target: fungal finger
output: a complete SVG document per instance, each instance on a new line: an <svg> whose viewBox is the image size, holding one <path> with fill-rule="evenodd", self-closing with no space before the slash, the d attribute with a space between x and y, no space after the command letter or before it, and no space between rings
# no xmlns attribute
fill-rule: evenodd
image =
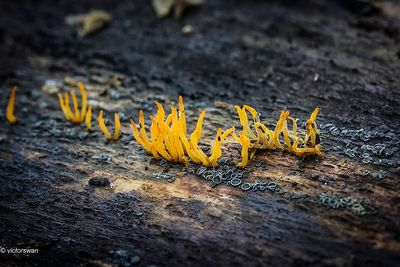
<svg viewBox="0 0 400 267"><path fill-rule="evenodd" d="M160 133L159 139L162 139L165 146L169 153L172 157L175 162L178 162L180 159L179 152L178 154L177 148L174 141L174 134L172 131L164 122L155 120L154 118L154 123L157 123ZM153 117L152 120L153 122Z"/></svg>
<svg viewBox="0 0 400 267"><path fill-rule="evenodd" d="M90 105L85 116L85 122L88 130L91 130L91 125L92 109Z"/></svg>
<svg viewBox="0 0 400 267"><path fill-rule="evenodd" d="M12 87L10 96L7 107L6 117L9 124L15 124L17 121L17 119L15 115L14 114L14 109L16 94L16 86Z"/></svg>
<svg viewBox="0 0 400 267"><path fill-rule="evenodd" d="M194 162L198 164L202 164L203 163L200 158L197 157L197 155L189 142L186 137L182 132L179 137L179 138L183 145L185 150L188 155Z"/></svg>
<svg viewBox="0 0 400 267"><path fill-rule="evenodd" d="M201 138L202 132L202 126L205 115L205 111L203 111L200 115L196 125L196 127L192 134L190 136L190 141L192 141L195 146L197 146L200 138Z"/></svg>
<svg viewBox="0 0 400 267"><path fill-rule="evenodd" d="M139 132L137 128L137 126L133 120L132 119L130 120L131 124L133 133L133 135L136 140L149 154L153 154L152 151L152 144L147 141L146 141L140 137Z"/></svg>
<svg viewBox="0 0 400 267"><path fill-rule="evenodd" d="M271 149L273 148L273 143L274 133L265 126L264 124L260 123L256 123L255 125L259 132L259 136L261 136L261 140L263 145Z"/></svg>
<svg viewBox="0 0 400 267"><path fill-rule="evenodd" d="M240 142L241 142L239 137L236 135L234 131L231 133L231 134L235 142L240 144Z"/></svg>
<svg viewBox="0 0 400 267"><path fill-rule="evenodd" d="M182 96L179 96L179 119L181 122L181 126L185 135L186 135L187 131L186 125L186 121L184 105Z"/></svg>
<svg viewBox="0 0 400 267"><path fill-rule="evenodd" d="M165 122L167 125L167 126L171 126L170 125L172 122L172 114L169 114L166 119Z"/></svg>
<svg viewBox="0 0 400 267"><path fill-rule="evenodd" d="M156 104L158 109L156 115L156 119L159 121L164 121L165 117L165 112L163 106L157 101L155 101Z"/></svg>
<svg viewBox="0 0 400 267"><path fill-rule="evenodd" d="M247 105L243 105L243 106L246 110L250 112L253 118L254 123L260 122L259 115L257 111L253 108L252 107Z"/></svg>
<svg viewBox="0 0 400 267"><path fill-rule="evenodd" d="M315 108L312 114L311 115L309 120L313 122L315 121L317 116L319 112L319 108Z"/></svg>
<svg viewBox="0 0 400 267"><path fill-rule="evenodd" d="M239 116L240 123L242 126L243 133L244 133L250 138L254 140L256 140L259 138L251 131L248 120L247 115L244 108L243 109L238 106L235 106L237 112Z"/></svg>
<svg viewBox="0 0 400 267"><path fill-rule="evenodd" d="M279 140L279 137L280 135L283 131L284 124L286 121L286 119L289 114L289 112L287 111L282 111L279 119L276 125L274 132L274 146L284 150L284 148L281 144Z"/></svg>
<svg viewBox="0 0 400 267"><path fill-rule="evenodd" d="M230 135L231 135L234 130L233 126L232 128L228 129L221 135L221 139L224 140Z"/></svg>
<svg viewBox="0 0 400 267"><path fill-rule="evenodd" d="M105 136L107 140L111 140L112 138L104 122L103 115L103 110L101 110L99 114L98 119L99 126L101 130Z"/></svg>
<svg viewBox="0 0 400 267"><path fill-rule="evenodd" d="M68 115L69 120L72 121L73 121L74 115L70 107L69 102L69 94L67 93L65 93L65 105L66 111Z"/></svg>
<svg viewBox="0 0 400 267"><path fill-rule="evenodd" d="M70 119L64 102L64 99L61 93L58 93L59 104L61 108L61 109L63 112L66 119L68 120Z"/></svg>
<svg viewBox="0 0 400 267"><path fill-rule="evenodd" d="M175 107L171 107L172 122L171 129L175 132L179 132L180 128L180 125L178 115L177 109Z"/></svg>
<svg viewBox="0 0 400 267"><path fill-rule="evenodd" d="M147 135L144 122L144 114L142 110L140 110L139 113L139 117L140 131L140 135L144 140L148 141Z"/></svg>
<svg viewBox="0 0 400 267"><path fill-rule="evenodd" d="M211 151L211 155L209 158L209 162L213 165L211 166L216 167L218 164L218 160L222 155L221 145L222 141L221 134L222 136L222 130L220 127L217 132L217 133L214 145L212 147Z"/></svg>
<svg viewBox="0 0 400 267"><path fill-rule="evenodd" d="M80 82L79 81L78 86L81 96L82 101L81 103L82 107L81 105L80 119L80 122L82 122L86 119L85 118L87 111L87 94L84 85Z"/></svg>
<svg viewBox="0 0 400 267"><path fill-rule="evenodd" d="M159 128L157 124L157 122L153 116L149 116L152 121L152 136L153 144L155 147L157 152L162 156L169 161L174 161L173 157L166 151L162 136Z"/></svg>
<svg viewBox="0 0 400 267"><path fill-rule="evenodd" d="M114 134L114 140L117 141L119 139L121 127L120 121L119 117L117 113L115 113L114 116L115 127Z"/></svg>
<svg viewBox="0 0 400 267"><path fill-rule="evenodd" d="M73 123L79 123L80 118L80 114L78 106L78 103L75 92L73 91L71 94L74 110L73 120L72 118Z"/></svg>
<svg viewBox="0 0 400 267"><path fill-rule="evenodd" d="M240 142L242 146L241 154L242 158L242 161L236 166L243 168L247 166L248 162L248 150L250 146L250 141L248 137L244 134L240 134Z"/></svg>

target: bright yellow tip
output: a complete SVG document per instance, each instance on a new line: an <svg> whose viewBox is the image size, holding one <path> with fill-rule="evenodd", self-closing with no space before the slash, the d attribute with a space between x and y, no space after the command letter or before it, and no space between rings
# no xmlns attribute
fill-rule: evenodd
<svg viewBox="0 0 400 267"><path fill-rule="evenodd" d="M282 111L279 119L276 125L274 132L274 146L283 150L284 150L284 148L280 142L279 139L279 137L283 132L284 136L285 142L287 141L287 137L286 139L287 133L287 118L289 115L289 111Z"/></svg>
<svg viewBox="0 0 400 267"><path fill-rule="evenodd" d="M232 128L228 129L221 135L221 139L224 140L231 134L232 134L234 130L233 126Z"/></svg>
<svg viewBox="0 0 400 267"><path fill-rule="evenodd" d="M17 121L17 119L14 114L14 107L16 95L16 86L14 86L11 90L11 92L9 100L7 107L7 112L6 116L7 120L10 124L15 124Z"/></svg>
<svg viewBox="0 0 400 267"><path fill-rule="evenodd" d="M142 139L148 141L148 140L145 128L144 119L144 114L142 110L140 110L139 115L140 132L140 135Z"/></svg>
<svg viewBox="0 0 400 267"><path fill-rule="evenodd" d="M159 120L164 121L165 117L165 112L163 106L157 101L154 102L156 103L158 110L157 109L156 119Z"/></svg>
<svg viewBox="0 0 400 267"><path fill-rule="evenodd" d="M202 134L202 126L205 115L205 111L203 111L200 115L198 120L196 126L195 130L193 132L190 137L190 141L192 142L194 146L197 146Z"/></svg>
<svg viewBox="0 0 400 267"><path fill-rule="evenodd" d="M99 114L98 119L99 126L105 136L107 140L111 140L112 138L104 122L103 115L103 110L101 110Z"/></svg>
<svg viewBox="0 0 400 267"><path fill-rule="evenodd" d="M78 85L82 100L81 105L82 105L80 115L79 121L82 122L85 120L85 117L88 110L87 109L87 94L84 85L80 82L79 81Z"/></svg>
<svg viewBox="0 0 400 267"><path fill-rule="evenodd" d="M115 113L114 116L115 125L114 136L114 140L117 141L119 139L121 127L120 121L119 117L117 113Z"/></svg>
<svg viewBox="0 0 400 267"><path fill-rule="evenodd" d="M242 124L243 133L245 133L249 138L253 140L257 140L258 139L257 137L252 131L249 125L248 119L245 108L240 108L239 106L235 106L236 110L239 116L241 126ZM250 107L248 106L247 106L248 108Z"/></svg>
<svg viewBox="0 0 400 267"><path fill-rule="evenodd" d="M186 135L187 131L186 125L186 121L184 105L182 96L179 96L179 112L180 110L179 119L180 120L182 129L185 135Z"/></svg>
<svg viewBox="0 0 400 267"><path fill-rule="evenodd" d="M92 109L89 105L89 107L85 116L85 120L86 124L88 130L91 130L91 121L92 113Z"/></svg>
<svg viewBox="0 0 400 267"><path fill-rule="evenodd" d="M260 122L259 116L257 111L253 108L252 107L247 105L243 105L244 109L250 112L253 118L254 123Z"/></svg>
<svg viewBox="0 0 400 267"><path fill-rule="evenodd" d="M317 116L319 112L319 108L315 108L315 109L311 115L309 120L312 122L314 122L315 121Z"/></svg>

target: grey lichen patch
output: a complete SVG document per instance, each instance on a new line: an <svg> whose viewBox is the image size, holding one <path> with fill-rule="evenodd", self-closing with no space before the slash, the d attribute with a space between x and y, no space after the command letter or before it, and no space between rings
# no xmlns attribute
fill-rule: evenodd
<svg viewBox="0 0 400 267"><path fill-rule="evenodd" d="M325 193L321 193L319 196L319 202L325 206L329 208L336 209L344 209L348 210L357 215L365 215L375 213L375 209L373 207L369 207L359 200L350 196L346 196L346 197L336 195L330 196L329 195Z"/></svg>
<svg viewBox="0 0 400 267"><path fill-rule="evenodd" d="M155 180L160 180L168 182L174 182L175 178L175 174L162 172L157 172L159 173L154 173L152 174L152 178L157 179Z"/></svg>
<svg viewBox="0 0 400 267"><path fill-rule="evenodd" d="M247 170L242 169L235 166L230 158L226 157L221 158L218 168L208 168L201 166L196 169L190 170L189 168L188 171L192 173L205 180L210 182L212 187L215 187L221 184L223 184L241 189L243 191L263 191L268 190L274 192L282 193L283 191L281 187L277 183L273 181L265 182L267 181L245 181L250 172Z"/></svg>

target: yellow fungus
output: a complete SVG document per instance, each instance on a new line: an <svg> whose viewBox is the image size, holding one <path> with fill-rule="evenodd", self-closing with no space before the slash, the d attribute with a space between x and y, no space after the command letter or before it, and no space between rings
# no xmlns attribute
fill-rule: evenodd
<svg viewBox="0 0 400 267"><path fill-rule="evenodd" d="M158 108L156 116L156 119L159 120L164 121L165 116L165 112L163 107L159 102L155 101L156 104Z"/></svg>
<svg viewBox="0 0 400 267"><path fill-rule="evenodd" d="M166 150L168 151L172 158L174 162L177 162L181 160L181 156L175 143L175 138L174 134L170 128L162 121L155 121L152 123L157 123L158 128L159 126L160 134L159 139L163 140Z"/></svg>
<svg viewBox="0 0 400 267"><path fill-rule="evenodd" d="M213 167L216 167L218 164L217 160L221 157L222 153L221 147L222 143L222 130L223 129L219 128L216 136L214 145L212 147L211 152L211 156L209 157L209 161Z"/></svg>
<svg viewBox="0 0 400 267"><path fill-rule="evenodd" d="M69 114L66 108L66 106L64 100L64 99L61 93L58 93L58 97L60 106L63 112L66 119L69 120Z"/></svg>
<svg viewBox="0 0 400 267"><path fill-rule="evenodd" d="M87 94L83 84L82 83L78 83L79 90L81 95L81 107L79 111L79 109L78 100L74 91L71 92L71 96L73 108L73 112L71 109L69 102L69 93L65 93L64 99L61 94L58 94L59 103L62 110L64 114L66 119L74 123L75 124L79 124L86 120L86 115L88 111L87 96Z"/></svg>
<svg viewBox="0 0 400 267"><path fill-rule="evenodd" d="M101 110L98 117L98 121L100 129L101 129L105 136L107 140L112 140L116 141L119 139L120 131L121 127L119 118L117 113L114 114L114 120L115 128L113 137L112 137L105 124L103 117L103 110Z"/></svg>
<svg viewBox="0 0 400 267"><path fill-rule="evenodd" d="M247 105L243 105L243 108L251 113L251 114L253 118L254 123L260 122L259 116L257 111L253 108Z"/></svg>
<svg viewBox="0 0 400 267"><path fill-rule="evenodd" d="M119 117L117 113L115 113L114 116L115 125L114 136L114 140L117 141L119 139L121 127L120 121Z"/></svg>
<svg viewBox="0 0 400 267"><path fill-rule="evenodd" d="M194 131L190 134L190 138L186 137L187 128L183 98L179 96L179 108L171 107L171 113L167 115L162 105L156 101L157 108L157 112L155 116L150 116L151 123L150 128L150 139L147 138L144 121L144 113L140 111L139 116L140 132L132 119L131 122L134 136L136 140L148 153L153 155L157 160L162 156L167 160L173 162L179 162L187 165L190 158L193 162L209 167L211 166L216 167L222 154L222 143L230 134L234 141L241 144L241 149L242 161L237 165L242 168L247 165L249 160L253 158L256 153L257 149L277 149L287 150L299 156L322 155L321 147L319 144L318 131L316 127L315 119L319 109L315 110L308 121L307 132L303 140L299 135L296 119L290 116L288 111L283 111L280 115L279 119L273 131L260 122L259 114L255 109L247 105L243 105L243 107L236 106L242 128L239 134L240 138L236 135L233 127L223 132L222 129L218 129L209 157L205 154L199 146L199 142L202 135L202 127L205 116L205 111L201 112L196 124ZM247 112L253 117L249 124ZM292 122L290 130L288 124L288 120ZM284 144L281 143L283 139Z"/></svg>
<svg viewBox="0 0 400 267"><path fill-rule="evenodd" d="M244 134L241 134L240 137L240 142L242 146L241 154L242 158L242 161L236 166L243 168L247 165L248 161L248 150L250 146L250 141L248 137Z"/></svg>
<svg viewBox="0 0 400 267"><path fill-rule="evenodd" d="M179 137L179 138L182 143L184 148L188 155L194 162L198 164L202 164L203 163L202 161L197 155L192 146L189 142L186 137L182 132Z"/></svg>
<svg viewBox="0 0 400 267"><path fill-rule="evenodd" d="M274 142L274 146L284 150L284 148L280 142L279 139L279 137L282 133L284 136L284 140L287 145L288 143L287 122L287 117L289 116L289 112L287 111L282 111L279 119L276 125L274 132L274 139L273 137Z"/></svg>
<svg viewBox="0 0 400 267"><path fill-rule="evenodd" d="M273 149L274 147L273 141L274 135L274 133L270 130L263 124L259 122L258 121L255 125L257 132L259 136L259 140L261 143L259 148L269 149Z"/></svg>
<svg viewBox="0 0 400 267"><path fill-rule="evenodd" d="M250 139L257 140L257 136L253 133L249 125L248 118L246 113L246 109L244 107L243 109L238 106L235 106L236 110L239 116L241 126L242 124L242 129L243 133L247 135Z"/></svg>
<svg viewBox="0 0 400 267"><path fill-rule="evenodd" d="M189 140L190 148L192 149L194 154L196 158L200 159L204 166L211 166L211 164L204 152L197 146L199 145L195 145L192 140Z"/></svg>
<svg viewBox="0 0 400 267"><path fill-rule="evenodd" d="M105 136L107 140L111 140L112 138L104 122L103 115L103 110L101 110L98 117L98 121L100 129L101 129Z"/></svg>
<svg viewBox="0 0 400 267"><path fill-rule="evenodd" d="M221 135L221 139L224 140L231 134L232 134L232 133L234 130L233 126L232 128L228 129Z"/></svg>
<svg viewBox="0 0 400 267"><path fill-rule="evenodd" d="M91 130L91 125L92 109L90 105L85 116L85 122L88 130Z"/></svg>
<svg viewBox="0 0 400 267"><path fill-rule="evenodd" d="M194 143L193 144L197 146L198 144L198 142L202 134L202 126L205 114L205 111L203 111L200 115L196 125L196 127L192 134L190 136L190 141Z"/></svg>
<svg viewBox="0 0 400 267"><path fill-rule="evenodd" d="M180 119L182 129L185 135L186 135L187 131L186 125L186 121L184 105L182 96L179 96L179 121Z"/></svg>
<svg viewBox="0 0 400 267"><path fill-rule="evenodd" d="M11 124L15 124L17 121L17 119L14 114L14 109L16 94L16 86L14 86L11 90L11 92L7 107L7 111L6 115L7 121Z"/></svg>
<svg viewBox="0 0 400 267"><path fill-rule="evenodd" d="M75 92L73 91L71 94L72 99L73 103L74 110L72 122L75 123L79 123L80 119L80 114L78 106L78 103Z"/></svg>
<svg viewBox="0 0 400 267"><path fill-rule="evenodd" d="M134 137L139 144L150 154L152 154L155 159L159 161L160 157L156 151L152 143L151 144L148 140L144 140L139 134L139 132L135 123L131 118L131 123Z"/></svg>
<svg viewBox="0 0 400 267"><path fill-rule="evenodd" d="M165 147L161 133L160 129L157 124L158 124L154 117L152 116L150 116L152 123L151 129L153 129L151 132L153 145L155 146L157 152L162 156L169 161L173 161L174 160L173 158L168 152L165 148Z"/></svg>
<svg viewBox="0 0 400 267"><path fill-rule="evenodd" d="M306 137L304 142L307 144L308 144L309 140L311 144L310 145L311 147L315 147L317 144L317 135L319 135L319 131L318 133L317 128L315 121L319 111L319 108L315 108L315 109L308 120L307 119L306 130Z"/></svg>
<svg viewBox="0 0 400 267"><path fill-rule="evenodd" d="M70 108L69 101L69 97L68 93L65 93L65 108L68 116L68 120L71 120L72 121L74 116L73 113Z"/></svg>
<svg viewBox="0 0 400 267"><path fill-rule="evenodd" d="M292 146L292 151L298 155L302 157L304 157L314 155L318 155L318 157L322 158L323 156L323 154L321 150L321 145L319 144L312 148L313 147L300 147L300 143L301 139L300 137L296 139Z"/></svg>
<svg viewBox="0 0 400 267"><path fill-rule="evenodd" d="M145 140L148 141L147 136L145 128L144 119L144 114L142 110L140 110L139 115L140 132L141 137Z"/></svg>
<svg viewBox="0 0 400 267"><path fill-rule="evenodd" d="M86 91L84 85L80 82L79 81L78 86L81 96L82 101L81 103L82 107L81 105L80 121L82 122L85 118L86 116L86 112L88 112L87 103L87 96Z"/></svg>
<svg viewBox="0 0 400 267"><path fill-rule="evenodd" d="M235 107L239 117L242 130L239 138L234 131L231 134L234 141L242 145L242 153L248 153L246 151L250 150L250 156L247 154L247 158L251 158L255 155L256 149L277 149L286 150L302 157L314 155L323 156L322 152L322 148L319 144L319 132L315 122L319 109L316 108L308 120L306 126L306 133L304 139L299 136L298 128L296 119L290 116L288 111L282 111L278 121L276 124L274 131L269 130L265 125L260 122L258 112L253 108L247 105L243 105L243 109L238 106ZM249 124L247 117L246 111L252 115L253 121L252 125ZM244 167L247 162L243 159L240 165ZM292 126L289 130L288 120L292 122ZM251 126L255 128L257 137L251 129ZM249 142L249 147L246 149L243 144L247 145L247 139ZM281 142L280 137L283 136L284 146Z"/></svg>

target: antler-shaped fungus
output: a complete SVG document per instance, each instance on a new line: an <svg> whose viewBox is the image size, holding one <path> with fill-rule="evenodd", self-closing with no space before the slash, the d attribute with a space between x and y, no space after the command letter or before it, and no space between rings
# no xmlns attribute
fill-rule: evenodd
<svg viewBox="0 0 400 267"><path fill-rule="evenodd" d="M249 157L248 153L248 149L252 149L250 156L251 159L257 149L277 149L286 150L300 156L306 156L317 155L321 157L323 156L319 138L319 129L318 131L315 121L319 110L317 107L313 112L307 122L306 129L306 134L304 139L298 136L297 125L297 121L289 115L289 111L282 111L279 119L275 127L274 131L269 130L265 125L260 122L258 112L253 108L247 105L243 105L243 109L238 106L235 107L239 117L242 130L239 138L233 131L232 134L234 141L242 145L242 162L238 164L241 167L246 166ZM247 111L253 116L253 125L250 126L246 112ZM292 130L289 130L288 124L288 120L292 121ZM256 129L256 134L251 130L251 126ZM284 144L284 146L281 142L280 138L282 135Z"/></svg>
<svg viewBox="0 0 400 267"><path fill-rule="evenodd" d="M103 117L103 110L101 110L99 114L98 119L99 126L105 136L107 140L112 140L116 141L119 139L121 126L119 117L117 113L114 113L114 121L115 125L114 136L112 137L105 124Z"/></svg>
<svg viewBox="0 0 400 267"><path fill-rule="evenodd" d="M204 110L200 115L195 128L191 134L189 140L186 136L187 130L184 104L183 98L179 95L179 112L175 107L171 107L171 113L165 118L165 111L162 105L156 101L157 111L156 116L150 116L151 121L150 130L151 140L147 138L144 122L144 116L141 110L139 114L140 133L135 122L131 120L134 138L147 152L157 159L161 156L167 160L175 163L179 162L188 165L189 158L196 163L206 166L217 166L217 160L221 157L222 153L221 147L222 141L226 139L228 135L232 133L233 129L229 129L222 134L222 128L218 130L215 142L211 150L211 155L208 157L201 149L198 144L202 133L202 126L205 115Z"/></svg>
<svg viewBox="0 0 400 267"><path fill-rule="evenodd" d="M90 123L90 116L88 119L86 115L88 111L87 102L87 94L84 86L82 83L78 83L78 87L81 95L81 108L79 111L78 101L76 96L75 91L72 91L70 95L71 95L73 107L74 111L71 110L69 103L69 94L67 93L66 92L64 98L60 92L58 95L59 103L62 110L64 114L66 119L74 123L75 124L79 124L86 120L86 123L89 129L91 128ZM91 111L90 109L90 114L91 116Z"/></svg>

